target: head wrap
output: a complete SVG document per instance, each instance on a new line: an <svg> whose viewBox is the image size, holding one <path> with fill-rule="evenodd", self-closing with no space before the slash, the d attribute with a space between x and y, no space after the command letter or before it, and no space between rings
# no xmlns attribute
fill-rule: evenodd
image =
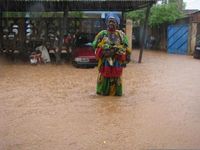
<svg viewBox="0 0 200 150"><path fill-rule="evenodd" d="M120 17L119 19L118 15L111 13L109 13L106 18L106 22L107 26L110 20L114 20L118 26L120 23Z"/></svg>

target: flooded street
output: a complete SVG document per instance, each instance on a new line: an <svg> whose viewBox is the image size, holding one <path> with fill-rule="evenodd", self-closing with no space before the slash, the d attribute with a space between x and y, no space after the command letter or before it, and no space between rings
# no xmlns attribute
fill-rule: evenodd
<svg viewBox="0 0 200 150"><path fill-rule="evenodd" d="M164 52L144 51L143 64L137 64L138 51L133 51L133 60L124 71L123 78L123 97L105 97L96 95L95 92L97 73L97 68L91 69L78 69L68 64L60 65L57 66L52 64L32 66L28 64L12 64L0 59L0 150L133 150L164 149L200 149L200 60L194 59L190 56L174 55L169 55Z"/></svg>

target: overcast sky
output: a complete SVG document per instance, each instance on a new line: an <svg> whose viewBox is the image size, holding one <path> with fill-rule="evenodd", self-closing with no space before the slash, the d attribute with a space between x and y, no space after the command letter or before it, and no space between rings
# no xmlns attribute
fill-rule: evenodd
<svg viewBox="0 0 200 150"><path fill-rule="evenodd" d="M182 1L186 2L186 9L199 9L200 11L200 0L184 0Z"/></svg>

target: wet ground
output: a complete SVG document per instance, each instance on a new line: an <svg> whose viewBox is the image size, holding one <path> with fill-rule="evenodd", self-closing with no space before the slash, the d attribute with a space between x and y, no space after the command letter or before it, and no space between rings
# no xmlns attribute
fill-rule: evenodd
<svg viewBox="0 0 200 150"><path fill-rule="evenodd" d="M77 69L68 64L56 66L57 65L44 65L32 66L28 64L13 64L0 59L0 150L121 150L176 149L200 149L200 60L193 59L192 56L170 55L162 52L144 51L143 64L138 64L133 60L124 71L123 77L124 89L124 95L121 97L103 97L95 94L95 89L97 73L97 68L91 69ZM138 51L133 51L133 57L135 61L138 57Z"/></svg>

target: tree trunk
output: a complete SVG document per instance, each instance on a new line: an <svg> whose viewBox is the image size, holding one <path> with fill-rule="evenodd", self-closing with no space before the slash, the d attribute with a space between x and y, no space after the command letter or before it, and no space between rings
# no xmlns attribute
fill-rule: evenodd
<svg viewBox="0 0 200 150"><path fill-rule="evenodd" d="M160 27L161 33L160 31L161 35L160 39L162 40L160 42L161 46L160 44L161 51L162 50L166 51L167 47L167 28L166 30L167 26L168 25L165 24L161 25L161 29Z"/></svg>

